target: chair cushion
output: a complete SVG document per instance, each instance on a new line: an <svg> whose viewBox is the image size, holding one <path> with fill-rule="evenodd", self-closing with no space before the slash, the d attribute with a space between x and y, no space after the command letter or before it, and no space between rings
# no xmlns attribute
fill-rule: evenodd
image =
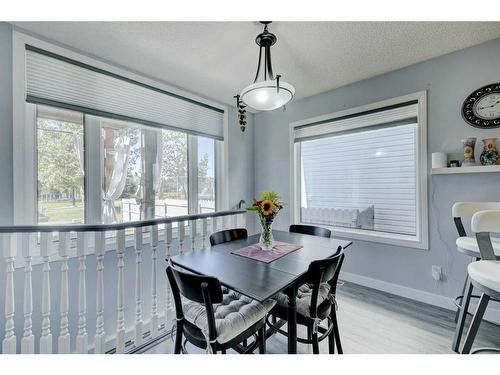
<svg viewBox="0 0 500 375"><path fill-rule="evenodd" d="M297 309L297 313L306 317L310 317L310 309L312 293L312 285L305 284L300 286L297 292L296 305ZM320 284L317 302L318 306L327 299L330 289L330 285L326 282ZM274 297L273 297L276 301L277 305L285 308L288 307L288 297L285 293L280 293Z"/></svg>
<svg viewBox="0 0 500 375"><path fill-rule="evenodd" d="M275 305L275 301L271 300L260 303L250 298L223 287L223 301L219 304L214 304L214 314L217 333L217 341L222 344L227 342L234 338L260 320L265 317L268 313ZM186 320L199 328L207 338L208 336L208 324L206 310L204 304L197 303L183 298L183 312Z"/></svg>
<svg viewBox="0 0 500 375"><path fill-rule="evenodd" d="M470 277L472 281L485 287L493 291L500 293L500 261L484 260L480 260L482 261L473 262L468 265L468 272Z"/></svg>
<svg viewBox="0 0 500 375"><path fill-rule="evenodd" d="M462 252L468 255L476 257L480 257L480 253L476 238L474 237L459 237L456 241L457 249ZM497 259L500 259L500 238L491 237L492 245Z"/></svg>

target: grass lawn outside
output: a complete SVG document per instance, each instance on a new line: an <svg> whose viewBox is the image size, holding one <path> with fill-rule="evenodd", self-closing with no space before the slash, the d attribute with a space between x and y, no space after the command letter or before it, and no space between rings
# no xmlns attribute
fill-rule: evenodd
<svg viewBox="0 0 500 375"><path fill-rule="evenodd" d="M38 202L39 216L42 216L39 220L40 222L61 223L72 223L74 219L83 222L84 218L84 207L82 201L76 201L76 205L74 207L71 200L53 200L55 201Z"/></svg>
<svg viewBox="0 0 500 375"><path fill-rule="evenodd" d="M52 200L54 201L38 202L38 207L40 216L39 221L41 223L47 222L52 223L67 223L84 222L84 206L82 201L76 201L74 207L71 200ZM117 217L121 217L121 210L120 201L115 202L115 206Z"/></svg>

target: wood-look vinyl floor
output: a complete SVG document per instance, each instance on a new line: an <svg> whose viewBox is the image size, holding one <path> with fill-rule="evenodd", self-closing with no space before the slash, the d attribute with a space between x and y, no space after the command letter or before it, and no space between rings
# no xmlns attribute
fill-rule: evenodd
<svg viewBox="0 0 500 375"><path fill-rule="evenodd" d="M406 353L452 353L451 346L455 325L453 312L440 308L350 283L346 283L338 288L338 297L339 309L338 314L341 337L345 354L354 353L360 354L377 353L393 354ZM500 348L500 326L483 321L476 339L474 347L495 347ZM267 353L286 353L288 348L285 336L274 335L267 342ZM146 351L147 354L164 354L173 352L173 345L171 338ZM312 353L310 346L298 343L298 353ZM328 353L328 345L326 340L320 344L320 353ZM203 353L203 351L192 346L188 345L187 349L191 353ZM299 326L299 335L305 337L305 329Z"/></svg>

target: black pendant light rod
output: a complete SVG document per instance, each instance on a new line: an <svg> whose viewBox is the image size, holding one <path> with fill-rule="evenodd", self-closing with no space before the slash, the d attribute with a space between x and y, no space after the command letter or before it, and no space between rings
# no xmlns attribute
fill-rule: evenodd
<svg viewBox="0 0 500 375"><path fill-rule="evenodd" d="M268 21L263 21L260 23L264 24L264 28L263 32L256 37L256 44L259 45L259 54L257 71L255 76L254 83L258 82L262 60L262 49L264 49L264 80L275 80L272 67L271 54L271 46L275 44L277 40L276 36L268 31L267 25L272 22Z"/></svg>
<svg viewBox="0 0 500 375"><path fill-rule="evenodd" d="M272 68L271 57L271 50L270 45L268 45L265 47L266 51L267 68L267 72L270 80L274 80L274 76Z"/></svg>
<svg viewBox="0 0 500 375"><path fill-rule="evenodd" d="M258 64L257 71L255 76L254 83L257 82L259 75L260 71L261 59L262 51L262 47L259 48L259 53Z"/></svg>

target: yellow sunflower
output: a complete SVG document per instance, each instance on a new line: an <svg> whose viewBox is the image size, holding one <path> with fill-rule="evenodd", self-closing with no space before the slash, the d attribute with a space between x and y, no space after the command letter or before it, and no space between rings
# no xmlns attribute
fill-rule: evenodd
<svg viewBox="0 0 500 375"><path fill-rule="evenodd" d="M274 213L275 206L273 202L270 200L263 200L261 204L261 208L264 216L268 216Z"/></svg>

